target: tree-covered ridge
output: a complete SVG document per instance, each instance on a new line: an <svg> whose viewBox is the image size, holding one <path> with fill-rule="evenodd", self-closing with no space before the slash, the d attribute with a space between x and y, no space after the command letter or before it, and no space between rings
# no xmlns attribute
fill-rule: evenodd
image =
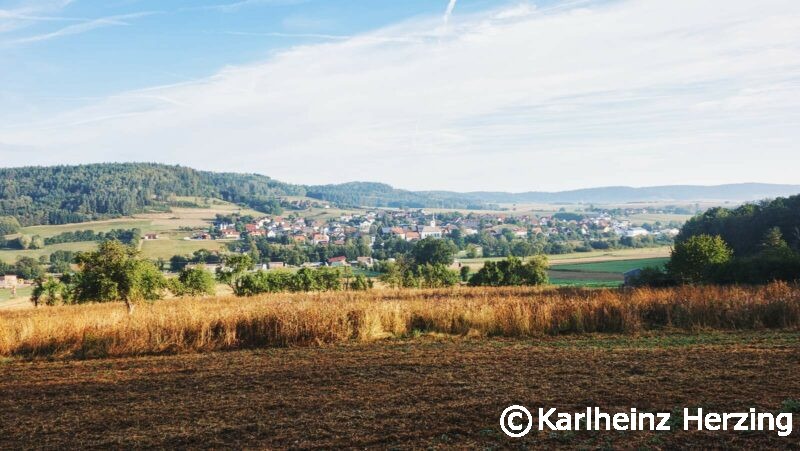
<svg viewBox="0 0 800 451"><path fill-rule="evenodd" d="M369 182L351 182L341 184L331 185L311 186L307 188L307 196L340 205L359 207L422 208L449 208L482 209L488 206L479 199L473 199L459 193L443 192L416 192L398 189L386 184Z"/></svg>
<svg viewBox="0 0 800 451"><path fill-rule="evenodd" d="M800 194L786 198L778 198L771 201L743 205L735 209L713 208L687 222L676 239L678 243L685 241L694 236L703 235L720 236L732 249L738 257L753 255L761 251L765 237L771 229L777 228L781 235L790 248L796 251L800 251Z"/></svg>
<svg viewBox="0 0 800 451"><path fill-rule="evenodd" d="M77 223L110 217L130 215L148 210L166 209L170 198L177 196L189 196L212 197L243 204L268 213L279 207L278 196L304 195L304 188L282 183L261 175L202 172L185 167L146 163L111 163L68 166L8 168L0 169L0 216L16 217L22 225Z"/></svg>

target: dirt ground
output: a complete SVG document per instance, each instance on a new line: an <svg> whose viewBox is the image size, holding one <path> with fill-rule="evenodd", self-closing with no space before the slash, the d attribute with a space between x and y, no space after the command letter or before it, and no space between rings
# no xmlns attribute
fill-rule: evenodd
<svg viewBox="0 0 800 451"><path fill-rule="evenodd" d="M795 414L794 433L783 439L774 432L682 432L679 425L670 432L533 432L523 439L508 439L499 429L499 415L506 406L519 403L530 408L553 407L575 412L594 405L612 413L635 407L641 411L670 411L688 406L721 412L744 411L750 407L776 412L787 399L800 399L800 333L727 334L710 336L591 337L532 340L485 340L420 338L416 340L316 348L279 349L89 361L24 362L0 361L0 448L274 448L579 448L588 449L633 448L800 448L800 414Z"/></svg>

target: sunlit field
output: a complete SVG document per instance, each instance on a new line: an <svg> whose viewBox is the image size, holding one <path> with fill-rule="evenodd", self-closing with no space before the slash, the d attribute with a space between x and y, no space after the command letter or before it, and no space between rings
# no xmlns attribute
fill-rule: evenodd
<svg viewBox="0 0 800 451"><path fill-rule="evenodd" d="M800 289L794 285L777 283L761 288L690 287L671 289L601 290L517 288L460 288L449 290L417 290L300 294L274 294L251 298L222 297L203 299L174 299L139 306L130 316L119 303L32 309L0 313L0 357L100 357L182 353L270 347L305 346L352 342L369 342L431 334L478 337L508 337L517 338L589 333L636 334L648 331L671 330L693 331L718 330L786 329L800 327Z"/></svg>

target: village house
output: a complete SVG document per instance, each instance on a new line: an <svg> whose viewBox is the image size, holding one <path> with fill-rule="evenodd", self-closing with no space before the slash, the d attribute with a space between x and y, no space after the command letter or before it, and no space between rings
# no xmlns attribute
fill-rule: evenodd
<svg viewBox="0 0 800 451"><path fill-rule="evenodd" d="M222 239L232 239L237 240L241 238L241 235L237 230L229 228L227 228L220 231L220 235Z"/></svg>
<svg viewBox="0 0 800 451"><path fill-rule="evenodd" d="M346 259L346 256L336 256L338 257L333 257L328 259L328 264L332 267L342 267L349 266L349 264Z"/></svg>
<svg viewBox="0 0 800 451"><path fill-rule="evenodd" d="M0 288L12 288L16 287L21 284L21 282L16 275L5 275L0 277Z"/></svg>
<svg viewBox="0 0 800 451"><path fill-rule="evenodd" d="M442 238L442 232L441 228L437 227L435 217L431 221L430 225L422 226L417 226L417 230L420 236L420 239L430 238Z"/></svg>
<svg viewBox="0 0 800 451"><path fill-rule="evenodd" d="M143 239L146 240L157 240L158 238L158 234L154 233L150 233L143 235Z"/></svg>
<svg viewBox="0 0 800 451"><path fill-rule="evenodd" d="M413 241L417 241L421 239L420 237L420 233L418 232L413 231L409 231L405 233L405 240L410 242Z"/></svg>

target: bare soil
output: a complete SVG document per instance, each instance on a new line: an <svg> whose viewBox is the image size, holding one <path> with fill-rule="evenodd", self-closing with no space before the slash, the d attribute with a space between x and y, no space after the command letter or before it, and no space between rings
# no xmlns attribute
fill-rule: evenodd
<svg viewBox="0 0 800 451"><path fill-rule="evenodd" d="M45 448L407 448L638 448L661 449L690 448L800 448L800 415L795 413L794 434L783 439L774 432L538 432L521 439L508 439L499 429L499 415L506 406L519 403L530 408L555 407L573 412L596 406L611 412L628 410L669 411L684 407L698 407L719 412L744 411L750 407L776 412L787 399L800 399L800 342L797 333L747 333L737 334L653 336L635 338L599 336L534 340L487 340L420 338L415 340L309 348L278 349L86 361L0 361L0 449Z"/></svg>

